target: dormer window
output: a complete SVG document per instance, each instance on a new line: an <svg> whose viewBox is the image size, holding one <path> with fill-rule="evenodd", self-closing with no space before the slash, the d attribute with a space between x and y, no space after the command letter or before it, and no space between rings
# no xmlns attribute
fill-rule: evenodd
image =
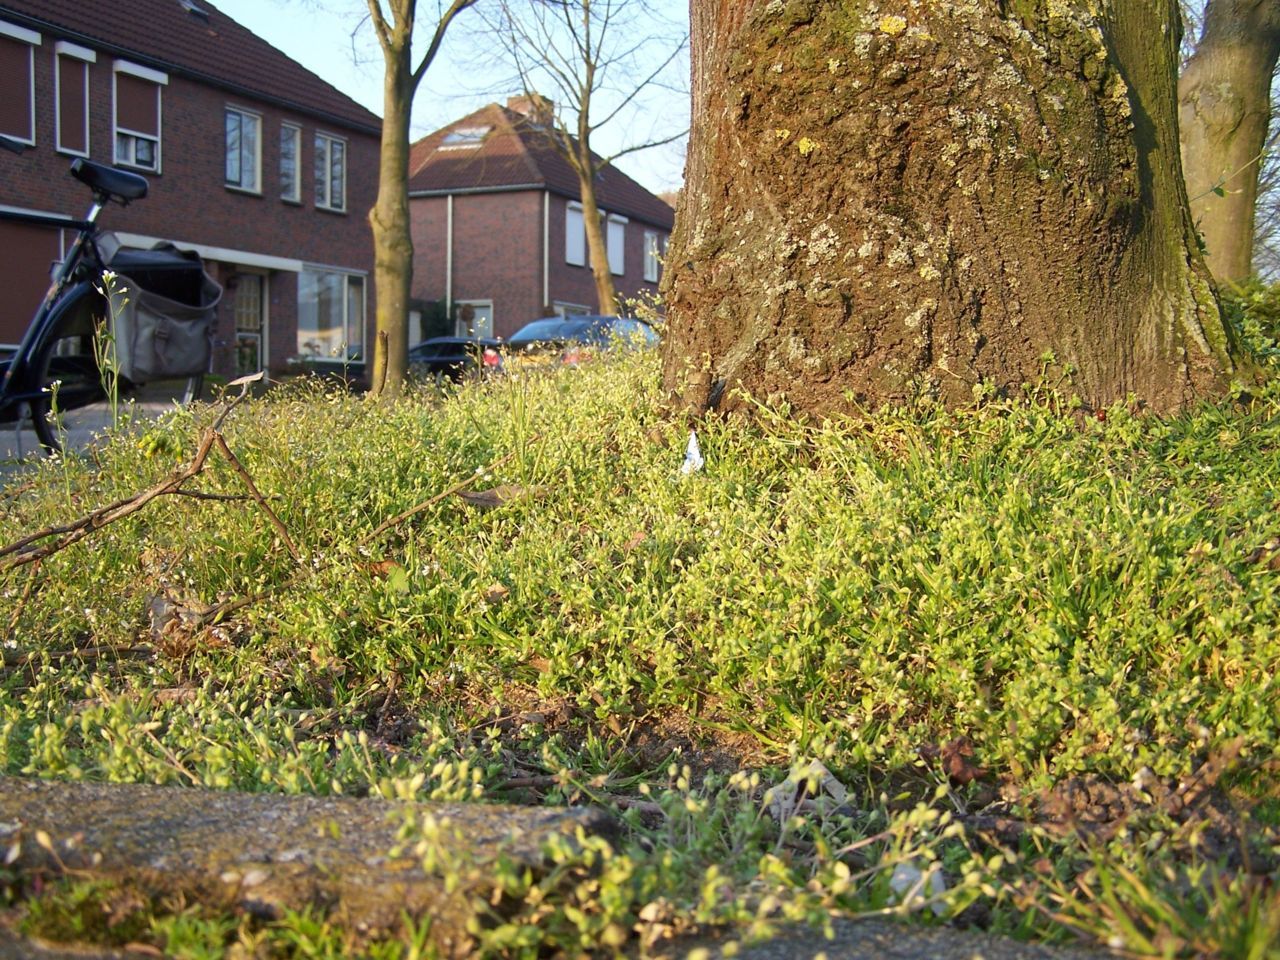
<svg viewBox="0 0 1280 960"><path fill-rule="evenodd" d="M459 127L446 134L440 145L440 149L467 149L479 147L492 129L492 126Z"/></svg>

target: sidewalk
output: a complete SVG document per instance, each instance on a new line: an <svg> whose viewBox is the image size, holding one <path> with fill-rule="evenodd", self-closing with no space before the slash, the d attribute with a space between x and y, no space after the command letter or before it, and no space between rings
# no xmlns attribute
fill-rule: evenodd
<svg viewBox="0 0 1280 960"><path fill-rule="evenodd" d="M111 424L110 406L104 402L63 414L61 418L65 448L82 452L95 442L100 442L102 436ZM152 419L173 408L181 397L186 383L182 382L147 385L133 396L121 400L119 406L121 419ZM0 425L0 481L20 466L21 461L42 457L44 453L29 422L16 429L15 424L8 423Z"/></svg>

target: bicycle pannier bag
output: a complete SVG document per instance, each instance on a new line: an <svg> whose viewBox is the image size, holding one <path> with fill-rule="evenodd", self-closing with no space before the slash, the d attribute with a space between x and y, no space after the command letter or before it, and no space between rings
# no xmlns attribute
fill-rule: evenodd
<svg viewBox="0 0 1280 960"><path fill-rule="evenodd" d="M134 383L144 383L150 380L192 376L204 373L209 369L213 318L223 290L205 271L197 253L181 250L166 242L146 251L121 250L111 259L110 268L117 273L113 312L116 349L121 374Z"/></svg>

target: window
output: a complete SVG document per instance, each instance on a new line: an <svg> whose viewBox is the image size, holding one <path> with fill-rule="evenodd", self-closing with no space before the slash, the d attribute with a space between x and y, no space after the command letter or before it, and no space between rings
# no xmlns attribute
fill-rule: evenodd
<svg viewBox="0 0 1280 960"><path fill-rule="evenodd" d="M261 116L228 106L225 112L225 185L232 188L257 193L261 193L260 167L261 155L260 143Z"/></svg>
<svg viewBox="0 0 1280 960"><path fill-rule="evenodd" d="M59 40L55 45L56 150L76 156L88 157L89 153L89 81L88 64L96 62L96 55L92 50Z"/></svg>
<svg viewBox="0 0 1280 960"><path fill-rule="evenodd" d="M326 134L317 133L315 144L315 202L317 207L340 212L345 211L345 155L346 141Z"/></svg>
<svg viewBox="0 0 1280 960"><path fill-rule="evenodd" d="M302 357L359 360L362 355L365 307L364 300L365 278L360 275L306 268L299 273L297 348Z"/></svg>
<svg viewBox="0 0 1280 960"><path fill-rule="evenodd" d="M39 33L0 20L0 89L5 93L0 99L0 133L25 144L35 145L34 109L34 48L43 42Z"/></svg>
<svg viewBox="0 0 1280 960"><path fill-rule="evenodd" d="M280 151L280 195L283 200L291 202L300 202L300 178L301 128L294 124L284 123L281 128Z"/></svg>
<svg viewBox="0 0 1280 960"><path fill-rule="evenodd" d="M659 282L660 257L659 235L653 231L644 231L644 280L648 282Z"/></svg>
<svg viewBox="0 0 1280 960"><path fill-rule="evenodd" d="M156 172L161 170L162 87L168 83L168 74L118 59L114 64L114 128L115 132L114 163Z"/></svg>
<svg viewBox="0 0 1280 960"><path fill-rule="evenodd" d="M584 266L586 262L585 228L581 204L570 202L567 207L566 216L565 245L565 259L568 264L579 266Z"/></svg>
<svg viewBox="0 0 1280 960"><path fill-rule="evenodd" d="M476 148L480 146L493 128L490 126L479 126L475 127L460 127L451 131L442 139L439 149L444 150Z"/></svg>
<svg viewBox="0 0 1280 960"><path fill-rule="evenodd" d="M465 300L455 302L455 330L457 336L488 337L493 336L493 304L491 300Z"/></svg>
<svg viewBox="0 0 1280 960"><path fill-rule="evenodd" d="M615 275L623 275L625 271L625 226L628 222L626 218L611 213L607 218L607 254L611 272Z"/></svg>

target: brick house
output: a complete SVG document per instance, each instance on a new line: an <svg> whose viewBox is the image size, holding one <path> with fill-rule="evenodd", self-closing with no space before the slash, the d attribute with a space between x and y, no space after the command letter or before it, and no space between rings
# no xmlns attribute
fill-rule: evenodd
<svg viewBox="0 0 1280 960"><path fill-rule="evenodd" d="M124 208L112 204L98 222L129 246L148 247L161 238L198 251L226 291L215 334L213 372L228 375L260 369L283 370L298 356L361 351L372 324L372 239L365 215L377 195L380 119L202 0L0 0L0 132L28 146L22 154L0 153L0 346L18 343L44 291L51 265L74 232L4 221L3 211L82 217L90 199L84 186L66 174L71 161L79 156L141 173L150 180L149 196Z"/></svg>
<svg viewBox="0 0 1280 960"><path fill-rule="evenodd" d="M414 252L413 296L425 312L427 304L435 305L437 326L424 319L415 327L411 321L410 341L439 332L508 336L533 319L554 313L589 313L597 311L597 299L586 247L578 182L571 166L545 141L530 98L512 97L505 107L493 103L416 142L411 149L409 194ZM673 224L673 208L611 165L603 170L597 182L597 201L607 225L608 255L620 297L657 293L662 253Z"/></svg>

